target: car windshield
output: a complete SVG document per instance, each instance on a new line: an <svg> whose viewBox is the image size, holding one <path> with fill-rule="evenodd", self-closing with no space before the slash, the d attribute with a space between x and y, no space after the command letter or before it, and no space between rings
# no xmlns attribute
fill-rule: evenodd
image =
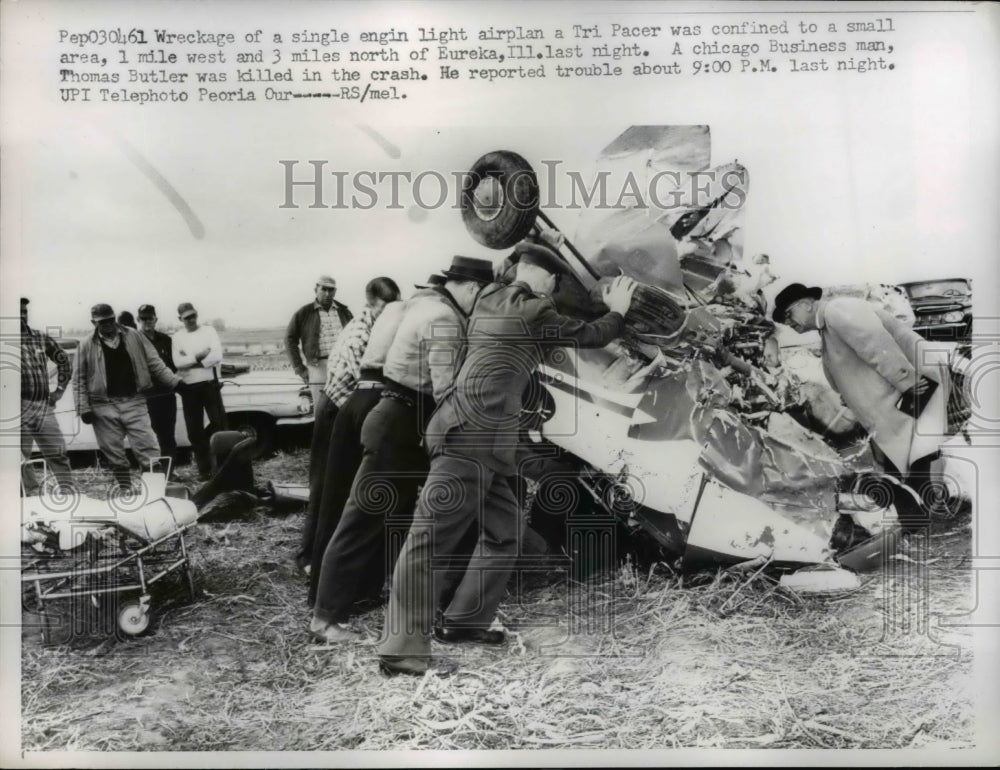
<svg viewBox="0 0 1000 770"><path fill-rule="evenodd" d="M911 299L919 299L929 297L944 297L965 295L969 292L968 284L962 280L948 280L925 282L906 286L906 290Z"/></svg>

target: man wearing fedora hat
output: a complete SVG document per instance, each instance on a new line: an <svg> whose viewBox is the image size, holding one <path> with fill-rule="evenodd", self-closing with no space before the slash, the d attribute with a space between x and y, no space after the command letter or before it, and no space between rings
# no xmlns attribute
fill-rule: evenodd
<svg viewBox="0 0 1000 770"><path fill-rule="evenodd" d="M92 424L98 445L108 462L119 487L125 489L131 486L130 472L123 439L128 436L129 445L141 463L146 463L160 455L159 443L151 425L144 395L155 384L180 390L183 386L179 377L166 366L151 343L142 333L119 325L113 310L108 304L100 303L91 308L91 319L95 329L93 334L81 340L77 357L74 393L78 415L83 423Z"/></svg>
<svg viewBox="0 0 1000 770"><path fill-rule="evenodd" d="M333 276L324 274L319 276L314 287L315 300L298 309L293 315L287 328L285 340L286 352L294 371L311 389L314 404L318 403L320 394L327 378L327 361L339 334L354 316L346 306L335 300L337 285Z"/></svg>
<svg viewBox="0 0 1000 770"><path fill-rule="evenodd" d="M514 491L517 469L515 458L522 426L522 396L545 350L557 347L603 347L624 332L624 316L631 304L636 282L621 275L604 288L603 300L609 312L590 323L559 314L550 296L560 276L571 272L562 257L543 245L523 243L517 248L515 280L509 285L495 284L482 291L470 320L466 355L452 387L439 405L425 432L431 467L418 501L415 517L394 572L382 641L377 649L384 673L419 675L429 669L431 633L441 641L503 644L505 633L489 629L512 572L524 525ZM432 619L443 593L456 544L478 523L479 543L438 625Z"/></svg>
<svg viewBox="0 0 1000 770"><path fill-rule="evenodd" d="M380 400L367 415L361 428L362 458L337 527L324 552L317 580L316 599L310 632L330 642L357 636L343 627L356 601L379 594L411 521L418 488L428 470L428 458L421 444L423 431L437 402L452 385L465 340L467 319L482 288L493 281L493 266L489 260L455 256L448 270L440 271L445 283L421 290L404 303L401 318L383 365L384 381Z"/></svg>
<svg viewBox="0 0 1000 770"><path fill-rule="evenodd" d="M921 360L922 339L907 325L864 299L849 297L823 298L822 288L792 282L776 295L772 319L801 333L816 330L821 338L823 367L826 378L855 415L885 459L887 472L916 489L918 479L925 479L932 457L912 456L915 416L902 411L898 406L928 392L937 386L942 374ZM900 519L906 524L924 517L912 494L901 491L894 497Z"/></svg>

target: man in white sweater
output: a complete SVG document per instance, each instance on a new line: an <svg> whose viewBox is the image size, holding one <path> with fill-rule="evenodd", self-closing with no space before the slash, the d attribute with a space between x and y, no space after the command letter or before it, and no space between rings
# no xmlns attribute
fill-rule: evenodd
<svg viewBox="0 0 1000 770"><path fill-rule="evenodd" d="M213 430L226 430L226 417L221 395L221 386L216 369L222 359L222 346L217 332L211 325L198 325L198 313L191 303L184 302L178 306L178 315L185 327L172 336L172 353L177 372L186 386L181 392L184 417L188 436L191 443L198 469L199 478L204 479L210 475L211 465L209 446L209 435L205 425L205 414Z"/></svg>

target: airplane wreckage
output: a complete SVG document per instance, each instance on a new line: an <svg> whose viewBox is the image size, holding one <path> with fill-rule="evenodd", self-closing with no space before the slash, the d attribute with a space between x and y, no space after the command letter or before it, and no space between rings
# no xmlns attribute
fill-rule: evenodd
<svg viewBox="0 0 1000 770"><path fill-rule="evenodd" d="M552 298L561 312L591 320L607 310L597 299L604 283L622 272L639 281L623 338L600 350L550 347L525 398L526 456L520 465L530 501L528 527L547 541L548 551L573 555L597 547L659 560L685 571L755 562L786 573L803 568L875 569L889 554L900 526L884 485L897 483L877 470L862 429L823 378L801 379L781 365L780 352L760 289L771 279L767 255L759 255L743 268L742 222L749 185L748 171L737 163L711 168L708 126L633 126L604 150L598 165L609 186L622 176L671 178L675 188L658 196L675 204L661 209L647 206L582 211L575 245L567 240L540 207L537 177L529 163L514 152L498 151L482 156L472 167L463 200L462 220L475 241L490 248L513 250L503 266L509 274L523 240L549 245L571 266L574 276L562 276ZM871 298L912 321L912 312L891 293L867 291ZM598 520L613 524L604 546L585 543ZM574 525L590 534L573 538Z"/></svg>

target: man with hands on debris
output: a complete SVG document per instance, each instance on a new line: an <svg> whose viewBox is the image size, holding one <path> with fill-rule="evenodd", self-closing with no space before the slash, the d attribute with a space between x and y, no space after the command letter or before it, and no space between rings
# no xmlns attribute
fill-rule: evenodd
<svg viewBox="0 0 1000 770"><path fill-rule="evenodd" d="M421 444L425 425L445 392L452 387L465 342L467 319L482 289L494 279L491 261L455 255L449 268L441 271L445 284L421 290L404 303L399 324L383 365L384 382L379 403L365 417L360 436L364 452L339 523L323 554L310 633L327 642L351 640L359 635L344 626L355 602L379 592L411 522L418 488L428 470L428 456Z"/></svg>
<svg viewBox="0 0 1000 770"><path fill-rule="evenodd" d="M602 347L620 335L637 284L625 275L614 279L602 292L608 313L590 323L559 314L550 296L560 276L571 272L564 260L546 246L524 243L518 246L515 280L509 285L493 284L482 291L469 323L466 355L453 386L442 399L427 428L425 441L430 457L430 471L419 498L415 518L394 571L383 637L377 649L383 673L419 675L429 669L431 633L446 643L503 644L505 632L490 629L516 560L524 523L514 490L517 470L515 460L522 420L522 395L546 348L573 346ZM436 624L433 617L444 588L450 556L466 531L479 521L479 542L452 599Z"/></svg>
<svg viewBox="0 0 1000 770"><path fill-rule="evenodd" d="M865 300L852 297L823 298L821 288L792 283L776 295L772 318L800 332L818 330L822 343L823 368L827 379L871 436L871 440L884 457L887 472L915 492L919 481L927 478L935 452L928 454L914 445L914 430L920 409L912 406L929 398L938 384L939 372L932 379L926 375L934 369L921 361L922 339L903 322ZM915 494L894 484L892 492L898 515L904 526L915 526L927 517Z"/></svg>

